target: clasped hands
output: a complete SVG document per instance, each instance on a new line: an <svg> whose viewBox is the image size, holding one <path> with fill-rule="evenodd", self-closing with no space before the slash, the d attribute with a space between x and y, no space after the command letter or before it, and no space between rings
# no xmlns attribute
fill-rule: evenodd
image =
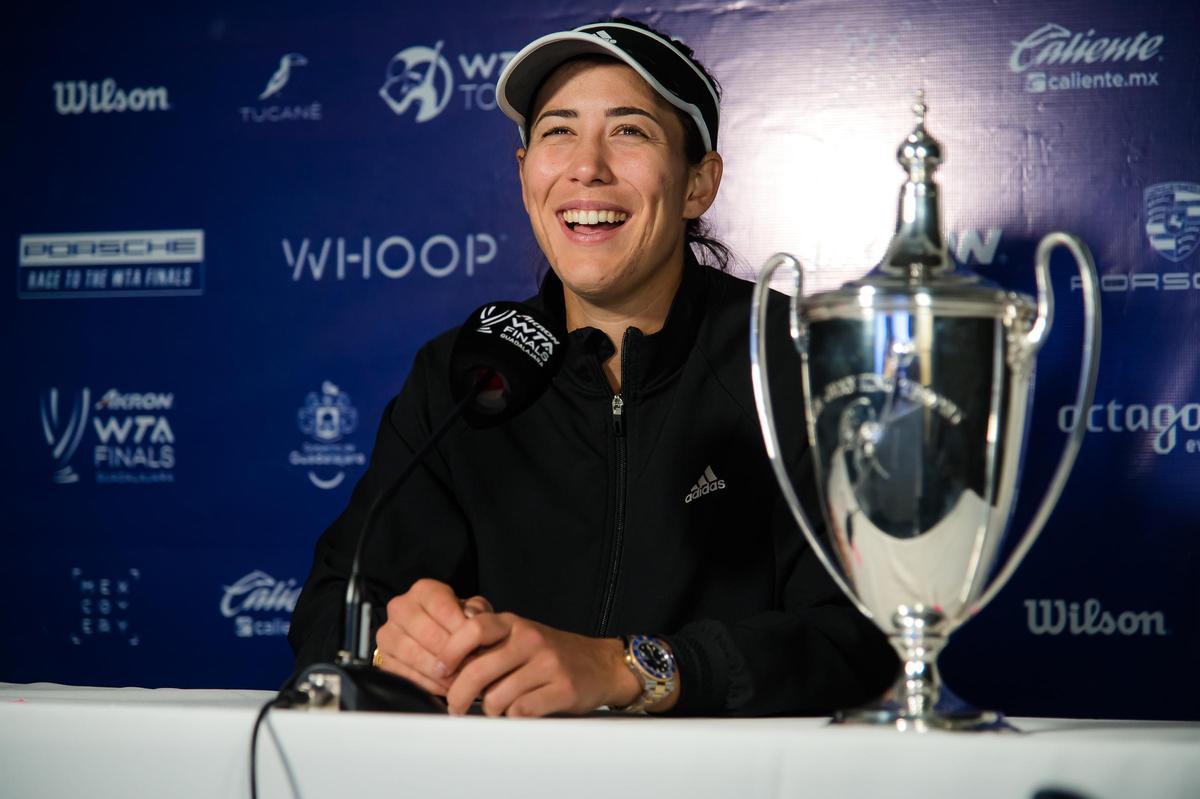
<svg viewBox="0 0 1200 799"><path fill-rule="evenodd" d="M463 715L475 699L481 699L483 712L488 716L532 717L558 713L585 713L604 705L617 706L631 704L643 690L640 682L625 665L623 648L619 639L592 638L558 630L509 613L496 613L486 599L478 595L461 601L449 586L433 579L422 579L387 604L387 622L375 634L382 668L409 680L428 692L446 698L450 714Z"/></svg>

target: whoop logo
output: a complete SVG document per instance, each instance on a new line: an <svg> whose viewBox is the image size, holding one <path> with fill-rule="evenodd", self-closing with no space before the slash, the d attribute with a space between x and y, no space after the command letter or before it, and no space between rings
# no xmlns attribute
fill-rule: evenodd
<svg viewBox="0 0 1200 799"><path fill-rule="evenodd" d="M55 461L56 469L53 482L63 484L78 482L79 476L71 467L70 462L78 448L87 425L90 399L90 391L86 388L82 389L70 414L65 420L59 411L59 393L57 388L51 388L43 394L41 406L41 418L45 437Z"/></svg>
<svg viewBox="0 0 1200 799"><path fill-rule="evenodd" d="M422 241L398 235L386 236L375 245L370 237L362 237L360 243L343 237L318 239L303 238L294 244L292 239L281 239L283 256L295 283L307 276L318 282L327 276L340 282L357 275L367 281L374 273L393 280L405 278L419 266L421 272L435 279L445 278L460 270L472 278L478 266L492 263L498 252L498 237L482 232L465 234L460 240L445 234L434 234Z"/></svg>
<svg viewBox="0 0 1200 799"><path fill-rule="evenodd" d="M1045 635L1056 636L1066 633L1073 636L1086 635L1167 636L1165 617L1161 611L1149 612L1124 611L1116 614L1103 609L1101 602L1095 598L1090 598L1082 603L1045 599L1024 601L1027 614L1027 626L1030 633L1039 636Z"/></svg>
<svg viewBox="0 0 1200 799"><path fill-rule="evenodd" d="M434 47L412 46L400 51L393 56L387 67L385 80L379 91L380 96L397 117L402 115L415 103L418 107L415 119L419 123L426 122L438 116L447 106L454 87L453 75L449 64L441 54L443 42L439 40Z"/></svg>

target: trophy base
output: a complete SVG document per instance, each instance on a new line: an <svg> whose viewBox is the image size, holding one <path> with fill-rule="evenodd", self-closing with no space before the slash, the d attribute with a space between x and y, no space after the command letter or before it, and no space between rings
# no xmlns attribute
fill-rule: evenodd
<svg viewBox="0 0 1200 799"><path fill-rule="evenodd" d="M930 628L943 622L940 611L902 606L894 617L894 624L901 632L888 636L903 664L901 674L891 689L880 700L859 708L837 712L832 723L880 726L890 726L905 732L924 732L934 730L965 732L1019 732L999 712L979 710L957 696L941 682L936 663L937 658L946 641L945 635L927 632Z"/></svg>
<svg viewBox="0 0 1200 799"><path fill-rule="evenodd" d="M889 726L903 732L924 732L936 730L959 732L1021 732L1008 722L1000 712L983 711L968 707L951 711L936 709L915 715L894 701L884 700L866 706L836 713L830 723L844 725Z"/></svg>

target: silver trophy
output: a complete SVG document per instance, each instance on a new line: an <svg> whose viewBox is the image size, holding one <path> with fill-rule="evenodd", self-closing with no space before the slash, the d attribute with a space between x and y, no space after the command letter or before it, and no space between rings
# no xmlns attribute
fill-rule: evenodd
<svg viewBox="0 0 1200 799"><path fill-rule="evenodd" d="M924 129L924 98L918 94L916 126L896 155L908 174L900 195L897 228L882 263L865 277L834 290L804 297L800 264L786 253L773 256L762 269L753 298L750 347L755 398L768 454L785 497L806 539L834 580L860 610L884 631L900 655L904 670L893 689L875 705L839 713L838 720L897 725L901 730L996 728L1000 715L941 706L936 660L950 633L984 607L1004 586L1034 542L1056 504L1079 449L1086 426L1076 423L1030 526L1012 546L1001 549L1015 503L1027 435L1036 357L1052 326L1054 304L1048 263L1054 247L1067 247L1078 264L1085 310L1081 370L1073 418L1081 420L1094 395L1100 347L1100 304L1094 265L1085 244L1067 233L1053 232L1040 241L1036 255L1037 299L1003 289L952 263L940 227L938 190L932 176L942 158L939 144ZM801 358L805 421L826 535L818 537L783 462L767 380L766 302L773 275L785 265L795 274L795 294L791 301L790 337Z"/></svg>

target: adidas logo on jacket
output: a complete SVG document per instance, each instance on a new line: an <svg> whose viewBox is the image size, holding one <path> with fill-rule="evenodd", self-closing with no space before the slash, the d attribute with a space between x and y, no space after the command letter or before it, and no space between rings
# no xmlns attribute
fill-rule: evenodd
<svg viewBox="0 0 1200 799"><path fill-rule="evenodd" d="M706 467L704 472L697 482L691 489L684 499L685 503L689 503L707 494L726 488L726 482L722 479L718 479L710 466Z"/></svg>

